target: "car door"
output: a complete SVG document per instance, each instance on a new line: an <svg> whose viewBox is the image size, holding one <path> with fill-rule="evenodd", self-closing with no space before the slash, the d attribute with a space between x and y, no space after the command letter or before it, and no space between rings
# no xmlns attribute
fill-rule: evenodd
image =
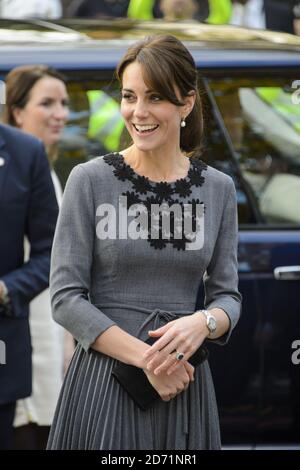
<svg viewBox="0 0 300 470"><path fill-rule="evenodd" d="M300 338L299 277L300 269L300 107L297 99L296 76L292 71L271 71L253 70L249 73L231 74L218 78L208 77L205 82L209 119L204 154L209 163L231 175L236 183L239 218L239 287L243 297L242 317L226 349L211 346L211 364L220 411L223 442L259 444L268 442L279 443L286 442L300 444L300 367L291 358ZM200 291L199 298L200 305L202 299Z"/></svg>

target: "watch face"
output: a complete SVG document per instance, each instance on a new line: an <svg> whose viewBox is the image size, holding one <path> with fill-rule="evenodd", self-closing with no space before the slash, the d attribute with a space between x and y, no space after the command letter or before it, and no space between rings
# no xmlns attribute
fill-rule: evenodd
<svg viewBox="0 0 300 470"><path fill-rule="evenodd" d="M214 332L215 331L217 327L216 320L213 316L209 317L208 323L208 327L211 332Z"/></svg>

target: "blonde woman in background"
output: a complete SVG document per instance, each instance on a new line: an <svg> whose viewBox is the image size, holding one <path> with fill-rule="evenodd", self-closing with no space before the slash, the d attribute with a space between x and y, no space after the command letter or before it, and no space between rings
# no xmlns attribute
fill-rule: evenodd
<svg viewBox="0 0 300 470"><path fill-rule="evenodd" d="M30 325L33 349L33 391L31 397L18 401L14 423L15 429L14 439L16 448L37 449L45 448L47 438L60 388L62 383L64 368L74 348L72 335L65 336L64 330L52 320L49 292L48 288L32 301L30 305ZM46 66L38 65L16 67L6 77L6 105L4 113L4 119L5 123L16 127L39 138L44 144L52 166L57 154L57 144L61 136L69 114L68 105L68 96L63 77L55 70ZM51 173L59 205L62 197L62 190L59 180L52 168ZM25 252L27 257L30 247L26 240Z"/></svg>

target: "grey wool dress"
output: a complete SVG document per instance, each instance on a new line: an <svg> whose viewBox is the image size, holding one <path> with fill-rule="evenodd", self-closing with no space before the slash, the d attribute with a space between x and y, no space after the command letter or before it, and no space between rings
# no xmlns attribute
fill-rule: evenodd
<svg viewBox="0 0 300 470"><path fill-rule="evenodd" d="M53 246L50 286L54 319L73 334L78 343L61 391L49 438L48 449L145 450L178 450L219 449L221 445L217 406L208 360L195 368L195 379L186 390L168 402L158 401L148 411L142 411L110 373L117 363L115 359L93 350L90 346L101 333L116 324L129 333L143 340L147 339L149 331L181 316L194 313L197 293L200 283L204 282L205 296L204 308L221 307L230 318L230 331L215 341L222 345L226 343L239 318L241 298L238 288L237 265L237 212L235 187L230 177L207 165L196 157L191 158L189 171L186 177L171 183L156 183L135 173L119 153L112 153L73 168L66 186Z"/></svg>

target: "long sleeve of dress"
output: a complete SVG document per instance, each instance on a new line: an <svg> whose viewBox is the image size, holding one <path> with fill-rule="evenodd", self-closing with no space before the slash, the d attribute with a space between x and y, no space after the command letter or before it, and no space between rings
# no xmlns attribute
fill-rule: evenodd
<svg viewBox="0 0 300 470"><path fill-rule="evenodd" d="M228 332L220 338L213 341L222 345L227 343L234 327L236 326L240 315L242 297L238 290L238 265L237 256L238 234L237 205L235 185L230 179L228 186L222 218L218 235L212 258L203 277L204 284L205 296L204 304L206 309L219 308L224 309L230 320L230 328Z"/></svg>
<svg viewBox="0 0 300 470"><path fill-rule="evenodd" d="M88 173L79 165L71 171L65 190L54 239L51 262L50 285L51 300L54 319L71 333L83 347L87 351L96 338L107 329L115 324L110 318L89 302L89 293L94 250L95 224L95 211L92 187Z"/></svg>

